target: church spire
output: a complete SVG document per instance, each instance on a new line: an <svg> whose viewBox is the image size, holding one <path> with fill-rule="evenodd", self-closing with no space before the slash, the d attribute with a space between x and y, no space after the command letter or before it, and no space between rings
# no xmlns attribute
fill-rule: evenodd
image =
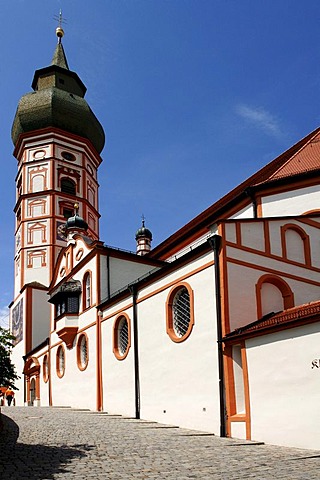
<svg viewBox="0 0 320 480"><path fill-rule="evenodd" d="M56 35L58 39L58 41L52 60L51 65L55 65L69 70L69 68L68 64L62 43L62 38L64 35L64 31L62 27L62 23L65 23L62 16L62 12L60 9L59 16L55 18L58 20L58 26L56 29Z"/></svg>
<svg viewBox="0 0 320 480"><path fill-rule="evenodd" d="M102 150L106 139L102 127L84 98L87 89L76 72L70 71L61 39L65 35L61 25L63 21L60 11L56 33L58 40L51 64L35 71L32 86L34 92L24 95L20 100L12 128L12 139L16 146L20 135L46 128L56 128L89 140L99 154Z"/></svg>

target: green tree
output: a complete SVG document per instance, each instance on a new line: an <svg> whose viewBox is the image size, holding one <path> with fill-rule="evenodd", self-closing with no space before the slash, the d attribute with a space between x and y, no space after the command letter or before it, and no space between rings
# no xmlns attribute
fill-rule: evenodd
<svg viewBox="0 0 320 480"><path fill-rule="evenodd" d="M0 328L0 386L4 386L9 387L16 389L14 382L20 378L17 374L14 366L11 361L10 357L13 346L13 342L15 337L11 335L9 331L1 327Z"/></svg>

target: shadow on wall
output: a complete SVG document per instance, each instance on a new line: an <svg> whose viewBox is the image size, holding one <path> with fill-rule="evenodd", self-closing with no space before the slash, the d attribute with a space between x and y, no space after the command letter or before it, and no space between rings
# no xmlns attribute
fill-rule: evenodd
<svg viewBox="0 0 320 480"><path fill-rule="evenodd" d="M94 447L87 445L76 445L72 448L68 447L59 447L16 443L19 436L19 427L12 419L2 414L3 428L0 434L0 480L11 480L23 478L27 478L31 480L39 480L44 479L49 480L54 479L56 474L66 474L71 473L72 469L68 470L68 466L73 460L83 458L87 456L87 452Z"/></svg>

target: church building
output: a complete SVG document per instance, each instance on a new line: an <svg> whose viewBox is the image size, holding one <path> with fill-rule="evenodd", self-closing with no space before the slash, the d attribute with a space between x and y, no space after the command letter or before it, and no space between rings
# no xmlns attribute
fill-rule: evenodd
<svg viewBox="0 0 320 480"><path fill-rule="evenodd" d="M318 128L231 191L157 246L152 247L152 234L143 221L136 233L136 252L107 247L99 235L98 170L105 139L103 128L85 100L86 87L77 74L69 69L62 42L63 30L57 27L58 41L51 64L35 72L31 92L21 97L11 129L17 163L15 217L14 298L10 306L10 328L16 339L12 359L21 378L17 383L16 404L28 406L67 406L108 412L232 437L306 448L320 448L318 401L320 394L320 133Z"/></svg>

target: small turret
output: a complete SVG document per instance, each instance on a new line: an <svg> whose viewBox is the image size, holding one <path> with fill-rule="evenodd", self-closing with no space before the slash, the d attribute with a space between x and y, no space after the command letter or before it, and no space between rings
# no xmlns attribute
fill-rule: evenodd
<svg viewBox="0 0 320 480"><path fill-rule="evenodd" d="M142 225L137 231L135 237L137 243L136 246L136 253L141 256L145 255L149 253L151 249L152 234L150 230L149 229L145 227L145 220L143 216L142 221Z"/></svg>
<svg viewBox="0 0 320 480"><path fill-rule="evenodd" d="M86 233L87 229L88 229L88 225L82 217L80 217L78 213L79 207L78 203L74 204L75 211L74 215L68 218L65 225L65 233L67 237L67 241L70 241L75 233Z"/></svg>

